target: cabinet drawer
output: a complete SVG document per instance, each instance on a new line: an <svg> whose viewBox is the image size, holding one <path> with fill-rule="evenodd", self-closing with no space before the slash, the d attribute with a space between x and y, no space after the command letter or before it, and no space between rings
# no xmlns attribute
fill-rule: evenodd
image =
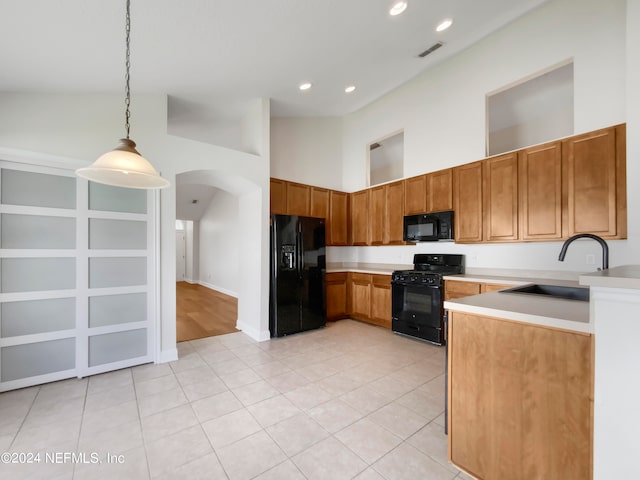
<svg viewBox="0 0 640 480"><path fill-rule="evenodd" d="M449 300L469 296L476 295L481 293L481 284L476 282L457 281L453 281L447 280L445 283L445 300Z"/></svg>

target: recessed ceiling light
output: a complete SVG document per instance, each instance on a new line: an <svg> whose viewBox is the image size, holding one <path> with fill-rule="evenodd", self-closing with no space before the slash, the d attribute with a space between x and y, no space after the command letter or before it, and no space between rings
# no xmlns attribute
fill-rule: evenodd
<svg viewBox="0 0 640 480"><path fill-rule="evenodd" d="M356 90L356 86L354 85L350 85L346 87L344 91L346 92L344 93L351 93Z"/></svg>
<svg viewBox="0 0 640 480"><path fill-rule="evenodd" d="M452 25L453 21L453 20L448 18L443 20L437 25L436 30L437 32L441 32L447 29Z"/></svg>
<svg viewBox="0 0 640 480"><path fill-rule="evenodd" d="M312 86L312 84L308 82L306 82L301 84L300 83L299 88L302 92L303 91L310 89Z"/></svg>
<svg viewBox="0 0 640 480"><path fill-rule="evenodd" d="M391 7L389 11L389 15L395 16L400 14L406 10L407 6L407 1L396 1Z"/></svg>

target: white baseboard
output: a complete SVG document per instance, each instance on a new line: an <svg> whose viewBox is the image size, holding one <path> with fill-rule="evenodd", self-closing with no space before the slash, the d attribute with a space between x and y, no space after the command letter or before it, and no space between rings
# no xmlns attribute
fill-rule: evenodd
<svg viewBox="0 0 640 480"><path fill-rule="evenodd" d="M186 278L186 277L182 280L190 284L198 284L198 282L190 278Z"/></svg>
<svg viewBox="0 0 640 480"><path fill-rule="evenodd" d="M236 327L244 333L253 339L259 342L266 341L271 338L269 330L265 330L261 331L250 326L245 323L238 321Z"/></svg>
<svg viewBox="0 0 640 480"><path fill-rule="evenodd" d="M165 363L172 362L178 360L178 353L177 348L171 348L173 349L161 350L160 350L156 363Z"/></svg>
<svg viewBox="0 0 640 480"><path fill-rule="evenodd" d="M207 283L207 282L200 281L196 283L198 283L203 286L205 287L233 297L238 299L238 295L237 292L234 292L221 287L216 286L212 284Z"/></svg>

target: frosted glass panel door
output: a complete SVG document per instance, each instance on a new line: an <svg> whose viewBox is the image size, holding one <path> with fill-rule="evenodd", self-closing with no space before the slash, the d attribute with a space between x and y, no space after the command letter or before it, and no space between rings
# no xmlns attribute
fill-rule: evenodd
<svg viewBox="0 0 640 480"><path fill-rule="evenodd" d="M155 201L153 193L94 184L76 178L72 170L0 161L0 392L67 378L84 376L153 361L155 322Z"/></svg>

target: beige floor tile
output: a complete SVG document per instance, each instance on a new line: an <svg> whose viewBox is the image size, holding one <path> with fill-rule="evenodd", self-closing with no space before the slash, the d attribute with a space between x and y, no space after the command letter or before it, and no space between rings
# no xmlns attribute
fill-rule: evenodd
<svg viewBox="0 0 640 480"><path fill-rule="evenodd" d="M2 413L0 416L0 435L9 435L13 437L18 431L22 425L29 411L31 404L27 403L21 405L12 403L7 406L0 406L0 410Z"/></svg>
<svg viewBox="0 0 640 480"><path fill-rule="evenodd" d="M127 402L102 410L97 411L85 412L82 419L82 433L98 432L102 430L110 428L139 419L139 414L136 400Z"/></svg>
<svg viewBox="0 0 640 480"><path fill-rule="evenodd" d="M146 444L146 451L151 478L157 477L206 455L212 453L212 448L200 424L177 433Z"/></svg>
<svg viewBox="0 0 640 480"><path fill-rule="evenodd" d="M316 422L306 414L302 413L271 426L266 429L269 434L286 454L290 457L308 448L312 445L328 437L329 433Z"/></svg>
<svg viewBox="0 0 640 480"><path fill-rule="evenodd" d="M280 393L265 380L260 380L255 382L232 389L232 391L241 402L246 406L248 406L278 395Z"/></svg>
<svg viewBox="0 0 640 480"><path fill-rule="evenodd" d="M405 440L426 425L428 420L409 409L395 402L394 402L374 412L366 417L374 422L390 431Z"/></svg>
<svg viewBox="0 0 640 480"><path fill-rule="evenodd" d="M52 399L46 402L35 401L24 421L23 427L41 426L49 423L53 423L65 421L70 421L82 416L85 400L84 396L65 399Z"/></svg>
<svg viewBox="0 0 640 480"><path fill-rule="evenodd" d="M370 467L363 472L358 475L359 476L354 477L354 480L386 480L381 475L372 468Z"/></svg>
<svg viewBox="0 0 640 480"><path fill-rule="evenodd" d="M444 395L444 391L442 396L433 396L423 391L417 389L397 399L396 402L408 408L430 421L434 419L443 413L445 408Z"/></svg>
<svg viewBox="0 0 640 480"><path fill-rule="evenodd" d="M174 373L178 374L177 373L196 368L206 366L206 363L198 353L194 350L182 355L179 354L179 360L172 362L169 364Z"/></svg>
<svg viewBox="0 0 640 480"><path fill-rule="evenodd" d="M300 409L296 406L288 399L282 395L278 395L254 404L248 407L248 410L260 424L264 428L277 423L300 413Z"/></svg>
<svg viewBox="0 0 640 480"><path fill-rule="evenodd" d="M139 447L120 454L110 454L108 460L106 456L101 456L99 464L81 464L75 465L74 476L74 480L105 480L120 479L124 480L145 479L149 478L149 474L144 446Z"/></svg>
<svg viewBox="0 0 640 480"><path fill-rule="evenodd" d="M364 386L343 395L339 398L346 403L364 414L370 413L386 405L393 400L369 386Z"/></svg>
<svg viewBox="0 0 640 480"><path fill-rule="evenodd" d="M11 446L10 451L19 452L26 452L46 449L55 447L62 444L72 444L75 448L80 432L81 417L77 417L72 420L65 420L44 425L38 425L30 427L23 427L17 434Z"/></svg>
<svg viewBox="0 0 640 480"><path fill-rule="evenodd" d="M435 460L443 466L454 473L458 473L458 470L449 463L448 458L448 454L447 437L442 426L432 422L424 427L408 439L407 442L423 453Z"/></svg>
<svg viewBox="0 0 640 480"><path fill-rule="evenodd" d="M234 367L234 365L241 365L243 369L247 367L245 363L239 360L239 358L229 350L225 348L216 348L212 350L207 348L204 352L199 352L204 361L211 366L223 364L216 368L222 369L226 368L226 371L231 371Z"/></svg>
<svg viewBox="0 0 640 480"><path fill-rule="evenodd" d="M255 480L307 480L291 460L286 460L286 461L276 466L256 477Z"/></svg>
<svg viewBox="0 0 640 480"><path fill-rule="evenodd" d="M308 365L301 367L295 366L294 368L296 372L302 375L310 381L314 382L335 374L341 370L334 366L328 365L324 362L316 364Z"/></svg>
<svg viewBox="0 0 640 480"><path fill-rule="evenodd" d="M333 399L310 410L308 414L330 433L334 433L340 430L362 418L364 414L360 412L338 399Z"/></svg>
<svg viewBox="0 0 640 480"><path fill-rule="evenodd" d="M263 430L248 437L228 446L216 450L219 458L230 480L247 480L255 477L260 474L265 472L286 460L286 456L276 444Z"/></svg>
<svg viewBox="0 0 640 480"><path fill-rule="evenodd" d="M334 397L316 384L310 384L285 393L285 396L295 404L295 405L304 410L308 410L313 408L332 399Z"/></svg>
<svg viewBox="0 0 640 480"><path fill-rule="evenodd" d="M369 464L372 464L400 444L402 439L366 418L364 418L335 434L335 437L348 447L362 459Z"/></svg>
<svg viewBox="0 0 640 480"><path fill-rule="evenodd" d="M161 412L142 418L142 430L143 436L146 442L150 442L178 432L192 426L200 424L190 404L186 404L181 406Z"/></svg>
<svg viewBox="0 0 640 480"><path fill-rule="evenodd" d="M34 407L41 403L45 403L56 402L60 400L67 400L79 397L84 397L87 392L88 378L81 379L73 378L72 379L64 380L43 385L42 386L34 402Z"/></svg>
<svg viewBox="0 0 640 480"><path fill-rule="evenodd" d="M162 364L156 364L150 363L148 364L142 365L134 367L131 369L134 381L136 383L156 378L167 375L173 374L173 371L168 363Z"/></svg>
<svg viewBox="0 0 640 480"><path fill-rule="evenodd" d="M434 460L420 452L412 446L406 443L404 443L398 447L373 465L373 468L382 475L385 479L390 480L422 479L439 480L452 480L457 475L449 471Z"/></svg>
<svg viewBox="0 0 640 480"><path fill-rule="evenodd" d="M415 388L413 385L395 377L391 374L374 381L369 384L371 387L389 398L396 399L411 391Z"/></svg>
<svg viewBox="0 0 640 480"><path fill-rule="evenodd" d="M190 403L196 415L201 423L227 414L240 409L244 407L242 404L231 391L227 391Z"/></svg>
<svg viewBox="0 0 640 480"><path fill-rule="evenodd" d="M165 391L138 399L139 410L141 418L174 408L189 402L180 387Z"/></svg>
<svg viewBox="0 0 640 480"><path fill-rule="evenodd" d="M269 379L269 378L284 374L292 371L293 370L283 363L279 361L272 361L270 362L252 366L253 370L264 379Z"/></svg>
<svg viewBox="0 0 640 480"><path fill-rule="evenodd" d="M211 453L185 464L158 477L158 480L175 480L179 479L192 480L227 480L228 478L215 453Z"/></svg>
<svg viewBox="0 0 640 480"><path fill-rule="evenodd" d="M88 392L89 395L106 391L119 387L122 387L133 384L133 378L131 369L127 368L127 369L118 370L89 377Z"/></svg>
<svg viewBox="0 0 640 480"><path fill-rule="evenodd" d="M194 402L229 390L220 378L216 376L212 376L203 379L197 382L191 383L182 387L183 391L190 402Z"/></svg>
<svg viewBox="0 0 640 480"><path fill-rule="evenodd" d="M33 403L41 388L40 386L26 388L0 393L0 409L10 408L16 406L29 407Z"/></svg>
<svg viewBox="0 0 640 480"><path fill-rule="evenodd" d="M175 375L177 379L182 387L196 383L202 382L204 380L217 379L217 376L209 366L205 364L204 366L200 366L193 368L185 370L179 372Z"/></svg>
<svg viewBox="0 0 640 480"><path fill-rule="evenodd" d="M78 445L78 451L89 454L96 453L101 456L107 453L120 454L143 445L142 431L139 420L136 420L98 431L93 431L87 432L83 430L81 433Z"/></svg>
<svg viewBox="0 0 640 480"><path fill-rule="evenodd" d="M145 397L158 394L166 391L179 388L180 386L174 375L166 375L164 376L144 381L136 382L135 386L136 394L139 399Z"/></svg>
<svg viewBox="0 0 640 480"><path fill-rule="evenodd" d="M232 389L260 381L263 379L255 372L251 368L246 368L245 364L243 369L230 372L224 370L221 372L216 371L228 388ZM214 370L216 370L214 365Z"/></svg>
<svg viewBox="0 0 640 480"><path fill-rule="evenodd" d="M292 458L293 461L296 465L309 480L324 480L328 479L335 480L350 479L367 468L367 464L344 445L334 438L329 437Z"/></svg>
<svg viewBox="0 0 640 480"><path fill-rule="evenodd" d="M93 412L102 410L136 400L133 384L120 386L109 389L89 394L86 398L85 407L85 412Z"/></svg>
<svg viewBox="0 0 640 480"><path fill-rule="evenodd" d="M308 379L296 372L292 371L283 374L271 377L268 380L269 383L281 393L285 393L296 389L297 388L307 385L310 383Z"/></svg>
<svg viewBox="0 0 640 480"><path fill-rule="evenodd" d="M203 423L202 426L211 444L216 450L220 448L231 444L262 430L262 428L249 412L245 409L239 410Z"/></svg>

